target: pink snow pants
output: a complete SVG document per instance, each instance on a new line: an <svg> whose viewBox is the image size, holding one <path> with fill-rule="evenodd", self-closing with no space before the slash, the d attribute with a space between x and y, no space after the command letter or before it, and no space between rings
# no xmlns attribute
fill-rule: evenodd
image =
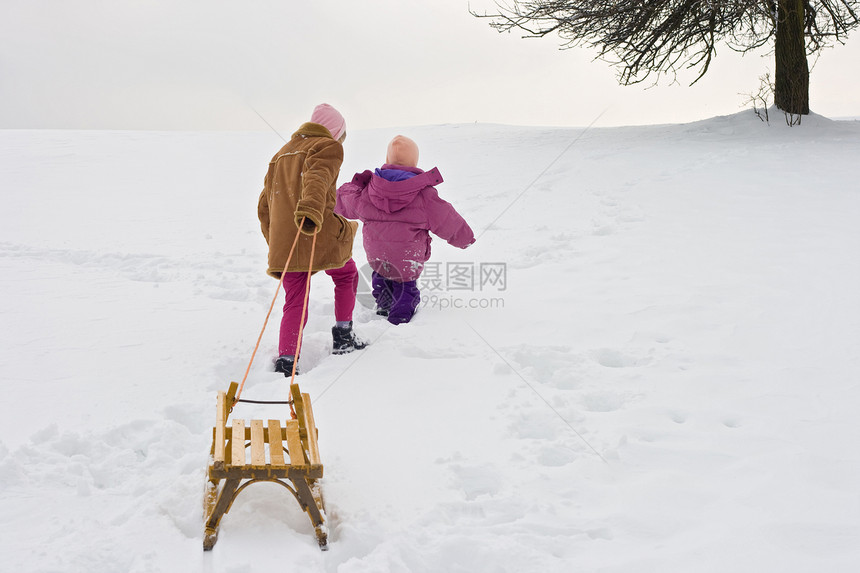
<svg viewBox="0 0 860 573"><path fill-rule="evenodd" d="M305 292L308 277L306 272L286 272L283 277L283 285L285 293L285 302L280 329L279 346L279 356L295 355ZM336 321L351 321L356 299L357 286L359 279L356 264L350 258L342 268L323 271L331 277L334 283L334 308ZM305 325L308 317L305 316Z"/></svg>

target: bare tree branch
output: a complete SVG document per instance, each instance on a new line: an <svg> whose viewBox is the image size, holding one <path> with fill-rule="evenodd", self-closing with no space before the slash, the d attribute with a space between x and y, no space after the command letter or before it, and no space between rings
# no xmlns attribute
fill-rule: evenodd
<svg viewBox="0 0 860 573"><path fill-rule="evenodd" d="M472 14L477 17L491 19L490 25L501 33L520 29L528 38L558 34L563 48L586 47L597 51L597 57L619 68L618 81L626 85L640 83L653 74L666 74L676 77L679 69L690 69L698 72L692 83L696 83L708 70L720 43L737 52L745 53L765 45L775 38L778 19L778 0L542 0L516 1L507 4L497 3L498 12L493 14ZM806 52L812 55L833 42L843 42L846 35L860 25L858 2L846 0L803 0Z"/></svg>

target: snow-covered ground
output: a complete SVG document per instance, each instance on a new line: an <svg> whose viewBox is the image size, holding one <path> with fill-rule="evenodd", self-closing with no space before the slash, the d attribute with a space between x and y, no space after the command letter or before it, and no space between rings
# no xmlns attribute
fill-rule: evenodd
<svg viewBox="0 0 860 573"><path fill-rule="evenodd" d="M312 396L318 426L331 538L329 552L319 552L308 520L284 488L262 483L245 490L224 519L215 550L202 552L202 497L217 392L242 376L277 283L265 276L266 252L255 214L267 160L283 143L274 133L0 132L0 378L5 406L0 427L0 570L20 572L560 572L854 572L860 570L860 179L860 123L811 116L795 129L745 113L690 124L608 129L522 128L488 125L450 125L402 130L422 146L421 167L438 166L446 180L438 189L470 222L481 238L465 252L436 241L422 308L412 324L393 327L359 304L355 329L373 344L364 351L340 357L328 354L333 310L331 281L323 275L314 279L300 386ZM285 378L271 371L278 320L268 329L243 397L274 400L287 394ZM341 179L379 164L393 129L349 133ZM234 417L287 416L278 407L239 405ZM359 239L354 258L365 262Z"/></svg>

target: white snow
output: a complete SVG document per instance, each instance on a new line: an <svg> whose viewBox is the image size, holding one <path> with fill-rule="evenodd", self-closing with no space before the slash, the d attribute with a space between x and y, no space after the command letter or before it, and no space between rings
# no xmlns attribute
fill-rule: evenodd
<svg viewBox="0 0 860 573"><path fill-rule="evenodd" d="M330 551L320 553L307 518L284 488L260 483L245 490L225 517L213 552L202 552L202 501L217 391L241 379L277 283L265 275L266 249L254 212L267 162L283 143L274 133L0 131L0 370L5 408L0 421L0 570L22 572L324 571L329 572L852 572L860 570L860 183L860 123L810 116L797 128L744 113L689 124L607 129L523 128L489 125L447 125L402 130L420 144L422 168L438 166L446 181L438 189L471 223L480 240L464 252L435 241L432 262L443 284L451 264L505 264L507 284L425 293L426 304L410 325L393 327L359 304L355 330L373 343L366 351L331 357L332 285L327 276L315 276L299 384L313 399L325 471L323 486L330 522ZM287 394L286 380L271 370L279 315L277 308L245 389L247 399L280 399ZM349 133L341 182L380 163L392 129ZM288 416L282 407L239 405L234 417ZM355 260L365 263L360 240L355 240Z"/></svg>

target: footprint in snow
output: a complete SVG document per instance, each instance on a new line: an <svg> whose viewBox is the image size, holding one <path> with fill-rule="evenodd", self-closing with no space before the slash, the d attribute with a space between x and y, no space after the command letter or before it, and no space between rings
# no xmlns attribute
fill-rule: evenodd
<svg viewBox="0 0 860 573"><path fill-rule="evenodd" d="M605 367L614 368L625 368L641 366L645 364L646 360L625 354L620 351L612 349L599 349L591 352L593 359L601 365Z"/></svg>
<svg viewBox="0 0 860 573"><path fill-rule="evenodd" d="M597 236L608 236L614 234L615 230L614 226L610 225L602 225L597 227L593 230L592 235Z"/></svg>
<svg viewBox="0 0 860 573"><path fill-rule="evenodd" d="M464 493L467 500L471 501L481 496L487 495L492 496L498 493L500 487L499 480L500 472L491 466L474 466L452 465L451 469L454 475L453 482L454 487L461 489Z"/></svg>
<svg viewBox="0 0 860 573"><path fill-rule="evenodd" d="M678 424L682 424L686 422L688 416L686 412L680 411L670 411L669 414L670 419L674 422Z"/></svg>
<svg viewBox="0 0 860 573"><path fill-rule="evenodd" d="M607 540L613 540L613 535L610 529L604 528L599 528L586 531L586 533L590 539Z"/></svg>
<svg viewBox="0 0 860 573"><path fill-rule="evenodd" d="M593 412L612 412L621 409L627 401L627 398L619 394L610 392L594 392L584 395L582 401L585 410Z"/></svg>
<svg viewBox="0 0 860 573"><path fill-rule="evenodd" d="M432 348L407 347L402 350L402 354L405 356L414 358L429 359L460 358L469 356L468 354L451 348L444 347Z"/></svg>
<svg viewBox="0 0 860 573"><path fill-rule="evenodd" d="M537 460L539 464L549 467L560 467L574 462L578 455L571 449L560 446L544 447L539 453Z"/></svg>

